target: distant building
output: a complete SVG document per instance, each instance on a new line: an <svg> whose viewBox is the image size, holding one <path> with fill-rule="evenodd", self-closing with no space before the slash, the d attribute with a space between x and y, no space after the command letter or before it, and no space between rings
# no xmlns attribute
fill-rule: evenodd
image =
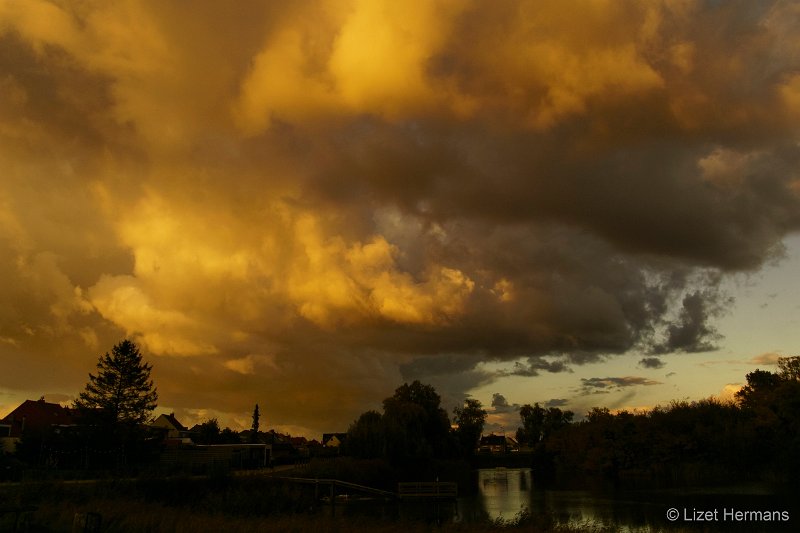
<svg viewBox="0 0 800 533"><path fill-rule="evenodd" d="M478 453L489 453L493 454L515 452L519 452L519 444L514 438L503 435L495 435L494 433L481 437L478 447Z"/></svg>
<svg viewBox="0 0 800 533"><path fill-rule="evenodd" d="M196 435L201 429L201 425L195 425L190 431L176 419L174 413L160 415L148 426L163 433L166 449L160 454L160 464L172 467L179 467L192 472L207 473L213 468L219 467L225 469L258 468L266 467L272 459L272 446L261 443L249 444L240 442L224 444L195 444L191 437L193 431Z"/></svg>
<svg viewBox="0 0 800 533"><path fill-rule="evenodd" d="M165 466L178 467L191 472L200 473L209 473L213 468L232 469L265 468L272 462L272 446L265 444L240 444L201 445L189 444L164 450L160 456L160 463Z"/></svg>
<svg viewBox="0 0 800 533"><path fill-rule="evenodd" d="M167 444L188 444L192 443L190 431L185 427L175 418L174 413L167 414L162 414L149 424L150 427L165 432L164 438Z"/></svg>
<svg viewBox="0 0 800 533"><path fill-rule="evenodd" d="M43 431L53 428L74 426L76 415L73 409L64 407L59 404L46 402L43 397L38 400L27 400L15 409L0 421L0 450L11 454L16 450L16 446L26 432L37 431Z"/></svg>
<svg viewBox="0 0 800 533"><path fill-rule="evenodd" d="M339 448L343 443L346 439L348 433L324 433L322 439L322 446L326 448Z"/></svg>

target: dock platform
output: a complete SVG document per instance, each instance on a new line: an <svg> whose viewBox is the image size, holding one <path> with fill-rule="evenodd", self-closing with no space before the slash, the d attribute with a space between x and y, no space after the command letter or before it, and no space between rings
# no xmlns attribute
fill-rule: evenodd
<svg viewBox="0 0 800 533"><path fill-rule="evenodd" d="M427 500L434 499L444 500L457 498L458 492L457 488L457 483L453 482L404 482L398 483L398 498L402 500L417 499L423 499Z"/></svg>

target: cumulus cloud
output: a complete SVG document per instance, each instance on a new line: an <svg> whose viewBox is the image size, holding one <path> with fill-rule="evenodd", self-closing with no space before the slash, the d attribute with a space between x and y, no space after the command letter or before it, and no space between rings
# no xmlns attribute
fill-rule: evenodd
<svg viewBox="0 0 800 533"><path fill-rule="evenodd" d="M257 401L277 425L344 428L361 410L378 405L403 379L429 378L455 403L471 388L508 375L535 376L635 350L655 355L713 350L720 339L713 323L729 304L719 285L727 273L753 270L780 254L782 237L800 227L798 9L792 3L722 4L717 2L581 3L579 19L564 2L523 1L505 5L440 1L385 3L360 0L311 0L287 4L195 2L190 12L168 4L86 2L78 4L32 0L0 5L0 298L9 304L0 311L0 387L78 391L101 353L125 335L136 339L152 362L161 400L179 412L248 413ZM486 371L486 361L509 365L505 372Z"/></svg>
<svg viewBox="0 0 800 533"><path fill-rule="evenodd" d="M45 401L53 403L58 403L65 406L71 406L76 398L72 395L58 393L43 394Z"/></svg>
<svg viewBox="0 0 800 533"><path fill-rule="evenodd" d="M735 401L736 393L742 389L743 385L739 383L728 383L723 388L716 396L720 401L727 402Z"/></svg>
<svg viewBox="0 0 800 533"><path fill-rule="evenodd" d="M487 408L487 418L484 429L484 433L494 432L496 433L505 431L512 432L521 425L519 414L521 405L516 403L509 403L506 397L500 393L493 393L490 408Z"/></svg>
<svg viewBox="0 0 800 533"><path fill-rule="evenodd" d="M517 404L512 405L508 403L508 401L505 396L499 393L494 393L492 397L491 407L495 413L503 413L514 412L518 411L520 406Z"/></svg>
<svg viewBox="0 0 800 533"><path fill-rule="evenodd" d="M780 353L774 352L767 352L757 355L750 359L749 363L756 365L777 365L779 359L783 357Z"/></svg>
<svg viewBox="0 0 800 533"><path fill-rule="evenodd" d="M646 357L639 360L639 365L645 368L658 369L662 368L666 365L660 358L656 357Z"/></svg>

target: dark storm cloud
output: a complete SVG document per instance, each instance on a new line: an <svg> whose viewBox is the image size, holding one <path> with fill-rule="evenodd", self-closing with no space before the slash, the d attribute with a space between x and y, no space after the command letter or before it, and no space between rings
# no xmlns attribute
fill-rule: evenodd
<svg viewBox="0 0 800 533"><path fill-rule="evenodd" d="M418 121L413 127L375 122L345 135L330 150L342 154L333 174L321 174L319 192L334 191L334 201L342 201L339 184L345 176L356 186L346 194L354 200L366 195L387 202L408 214L439 223L464 219L494 224L549 223L572 225L610 242L620 251L680 258L692 264L712 266L727 270L754 268L779 249L781 235L800 226L799 199L789 188L799 177L796 163L800 149L796 145L767 146L758 138L749 139L745 146L727 146L721 141L698 144L677 139L632 146L623 138L600 152L584 153L584 145L596 143L588 117L575 118L565 131L500 133L489 138L481 131L441 129L435 123L421 133Z"/></svg>
<svg viewBox="0 0 800 533"><path fill-rule="evenodd" d="M721 338L709 321L722 311L714 307L715 301L710 302L706 295L698 291L685 296L677 320L667 325L666 332L666 339L653 347L653 353L659 354L677 352L685 352L690 353L711 351L717 348L714 343Z"/></svg>
<svg viewBox="0 0 800 533"><path fill-rule="evenodd" d="M435 376L445 374L458 373L473 369L477 362L482 359L478 356L474 356L471 358L462 354L456 355L443 355L421 358L417 358L408 363L402 364L400 368L401 373L405 379L413 380L423 376Z"/></svg>
<svg viewBox="0 0 800 533"><path fill-rule="evenodd" d="M322 191L338 191L343 176L356 185L348 194L375 197L428 220L470 219L496 223L554 222L573 225L613 243L616 249L681 258L688 262L731 270L755 267L776 250L785 231L798 227L798 196L788 192L798 177L796 143L763 138L765 131L785 131L791 125L760 107L774 104L774 80L795 69L796 56L782 54L784 33L776 19L779 9L747 12L706 7L692 14L704 20L722 16L722 30L710 38L701 23L685 24L679 9L666 9L661 14L664 33L651 36L650 46L667 45L673 55L632 62L616 93L603 91L604 78L586 94L556 76L550 83L528 78L530 99L508 98L506 107L520 106L531 116L555 114L561 118L548 128L520 128L508 117L488 136L483 124L444 123L440 118L397 123L377 120L348 129L331 150L342 155L342 164L319 176ZM482 101L496 103L500 111L512 111L491 99L511 91L507 60L501 56L491 67L481 62L482 49L503 45L511 28L518 28L519 10L476 5L461 15L449 42L431 62L448 66L431 70L432 75ZM647 9L627 2L610 13L596 16L595 22L610 33L600 48L624 64L625 57L618 46L627 36L619 33L619 22L634 23L644 19ZM733 65L719 64L718 55L729 54L732 35L739 35L732 51L750 76L733 71ZM562 46L545 40L539 53L569 54L571 34L566 32ZM575 99L574 108L549 100L548 95L560 88ZM640 98L632 104L625 95L626 83L634 84ZM575 69L591 62L580 50L575 52ZM729 107L700 105L702 99L729 102ZM533 10L525 13L535 20L549 12ZM642 72L641 87L635 84L637 68ZM772 57L766 69L762 62L764 52ZM590 46L595 36L583 36ZM616 74L591 72L600 77Z"/></svg>
<svg viewBox="0 0 800 533"><path fill-rule="evenodd" d="M415 359L408 363L398 365L403 382L409 382L417 380L434 385L442 397L443 405L460 405L465 397L465 392L473 388L493 382L497 378L494 374L475 367L483 359L479 356L472 356L464 354L444 355L423 357Z"/></svg>
<svg viewBox="0 0 800 533"><path fill-rule="evenodd" d="M364 407L374 407L403 380L429 380L456 404L472 388L509 375L534 376L635 351L653 354L713 350L719 340L714 321L730 305L718 287L727 273L756 270L781 254L782 237L800 228L800 150L796 139L800 108L800 11L792 3L642 2L580 3L525 1L507 3L305 1L287 4L196 2L189 12L167 4L0 2L0 295L7 304L0 311L0 386L77 392L100 354L127 334L153 359L162 404L189 412L247 413L256 399L273 407L275 422L311 428L349 423ZM586 390L611 390L627 384L595 379Z"/></svg>

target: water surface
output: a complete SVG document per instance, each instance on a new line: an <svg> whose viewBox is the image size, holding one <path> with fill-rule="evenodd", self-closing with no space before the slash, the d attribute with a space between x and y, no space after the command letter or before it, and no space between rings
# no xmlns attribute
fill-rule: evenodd
<svg viewBox="0 0 800 533"><path fill-rule="evenodd" d="M610 526L620 531L654 532L675 530L740 531L800 531L800 508L792 496L764 485L749 485L684 489L649 488L634 490L617 490L610 488L554 489L538 483L530 468L479 469L476 473L477 490L475 495L459 498L455 516L456 521L475 522L486 520L512 520L524 509L535 515L547 514L557 522L566 523Z"/></svg>

